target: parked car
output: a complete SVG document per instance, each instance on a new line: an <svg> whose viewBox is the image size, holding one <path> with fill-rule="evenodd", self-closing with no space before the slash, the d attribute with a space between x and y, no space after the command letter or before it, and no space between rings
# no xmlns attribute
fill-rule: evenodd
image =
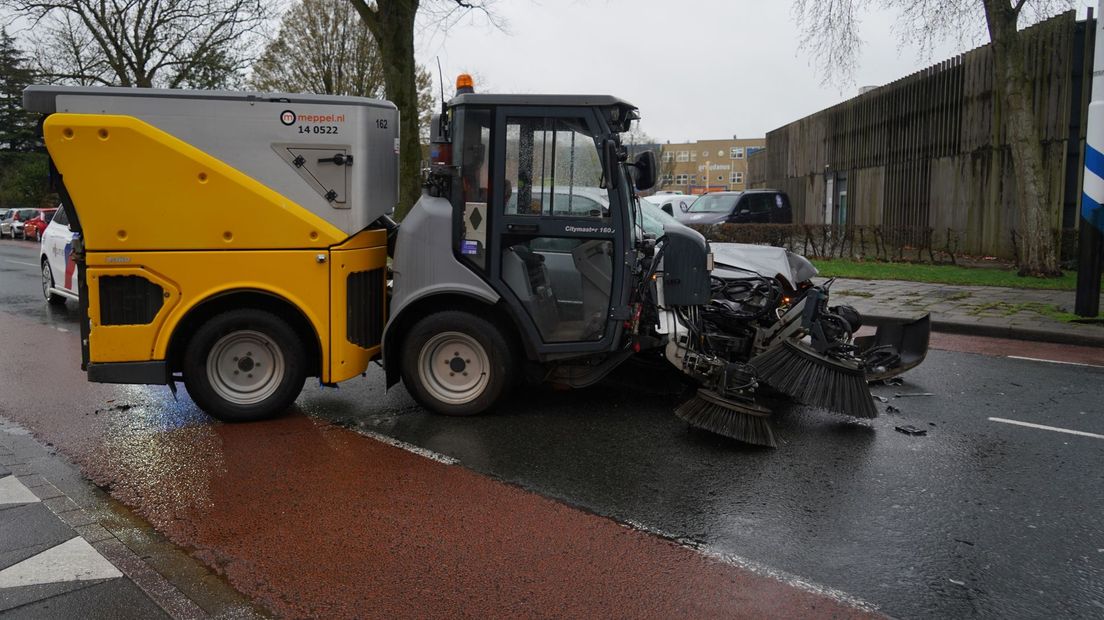
<svg viewBox="0 0 1104 620"><path fill-rule="evenodd" d="M21 209L8 209L0 219L0 238L6 236L10 238L15 238L15 223L20 221L20 213Z"/></svg>
<svg viewBox="0 0 1104 620"><path fill-rule="evenodd" d="M678 193L658 193L651 196L643 197L642 200L651 204L657 206L669 215L673 215L684 213L688 211L698 196L689 195Z"/></svg>
<svg viewBox="0 0 1104 620"><path fill-rule="evenodd" d="M7 219L8 223L7 231L11 238L24 238L24 227L27 221L38 215L40 209L23 208L25 209L14 209Z"/></svg>
<svg viewBox="0 0 1104 620"><path fill-rule="evenodd" d="M551 203L552 215L608 217L609 209L609 200L607 190L596 187L576 186L559 186L555 188ZM547 216L549 207L548 190L531 192L530 212L537 210L543 210ZM511 194L507 200L507 213L518 214L518 193L511 190Z"/></svg>
<svg viewBox="0 0 1104 620"><path fill-rule="evenodd" d="M53 218L57 209L53 208L51 209L37 209L35 215L26 221L23 226L22 235L24 239L39 241L48 225Z"/></svg>
<svg viewBox="0 0 1104 620"><path fill-rule="evenodd" d="M63 305L67 299L78 300L78 285L75 260L73 254L73 241L75 234L70 228L68 218L63 205L57 209L42 235L40 247L40 257L42 289L45 298L51 305Z"/></svg>
<svg viewBox="0 0 1104 620"><path fill-rule="evenodd" d="M694 201L687 212L675 216L685 224L759 223L786 224L792 223L792 208L789 198L783 191L763 189L704 194Z"/></svg>

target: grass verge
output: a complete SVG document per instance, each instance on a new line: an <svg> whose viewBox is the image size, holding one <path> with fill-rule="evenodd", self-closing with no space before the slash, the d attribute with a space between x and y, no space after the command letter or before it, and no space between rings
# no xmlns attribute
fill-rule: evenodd
<svg viewBox="0 0 1104 620"><path fill-rule="evenodd" d="M813 261L821 276L879 280L899 280L943 284L975 286L994 286L1031 289L1076 290L1077 272L1065 272L1062 277L1045 279L1018 276L1015 271L992 268L973 268L949 265L867 262L836 259Z"/></svg>
<svg viewBox="0 0 1104 620"><path fill-rule="evenodd" d="M991 302L977 306L968 312L973 315L1010 316L1023 312L1032 312L1062 322L1089 322L1096 323L1097 321L1090 319L1088 321L1055 305L1036 302L1013 303L1005 302Z"/></svg>

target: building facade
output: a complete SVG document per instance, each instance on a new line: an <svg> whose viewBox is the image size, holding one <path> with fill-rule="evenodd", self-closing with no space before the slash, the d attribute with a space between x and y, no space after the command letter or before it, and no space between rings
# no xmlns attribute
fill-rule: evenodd
<svg viewBox="0 0 1104 620"><path fill-rule="evenodd" d="M766 139L735 139L705 140L683 143L669 143L661 145L657 153L660 173L657 189L667 191L679 191L690 194L699 194L711 191L744 190L747 186L747 159L753 153L764 148Z"/></svg>

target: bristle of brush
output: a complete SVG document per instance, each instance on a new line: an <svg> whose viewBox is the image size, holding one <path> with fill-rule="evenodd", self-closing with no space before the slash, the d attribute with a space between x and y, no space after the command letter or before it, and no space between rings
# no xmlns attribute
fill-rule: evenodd
<svg viewBox="0 0 1104 620"><path fill-rule="evenodd" d="M769 411L753 405L745 405L722 398L706 390L699 390L695 396L678 407L675 412L677 416L692 426L746 443L770 447L777 447L777 443L769 422Z"/></svg>
<svg viewBox="0 0 1104 620"><path fill-rule="evenodd" d="M784 341L752 359L750 363L757 370L760 381L804 404L825 408L842 414L863 418L873 418L878 415L862 367L854 367L811 353L795 343Z"/></svg>

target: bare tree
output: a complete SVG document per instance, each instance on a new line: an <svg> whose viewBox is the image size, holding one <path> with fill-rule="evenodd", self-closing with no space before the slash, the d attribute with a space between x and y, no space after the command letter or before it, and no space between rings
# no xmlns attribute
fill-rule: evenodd
<svg viewBox="0 0 1104 620"><path fill-rule="evenodd" d="M417 67L414 54L414 36L419 24L418 15L420 8L429 19L420 23L430 23L439 30L445 30L471 11L475 11L491 17L489 6L494 0L349 0L377 42L383 63L387 98L397 106L401 115L400 130L401 142L400 165L400 203L396 210L399 217L404 216L421 193L421 150L419 142L419 92L417 82Z"/></svg>
<svg viewBox="0 0 1104 620"><path fill-rule="evenodd" d="M244 69L252 63L252 50L270 14L269 3L262 0L0 0L0 5L32 21L32 36L41 77L53 81L92 85L212 88L240 85Z"/></svg>
<svg viewBox="0 0 1104 620"><path fill-rule="evenodd" d="M254 89L266 91L309 92L321 94L381 97L384 93L383 65L378 46L356 11L347 0L304 0L290 9L282 19L278 36L267 45L253 68L250 84Z"/></svg>
<svg viewBox="0 0 1104 620"><path fill-rule="evenodd" d="M254 66L248 86L263 91L304 92L333 95L346 95L379 98L385 97L384 67L378 45L356 11L347 0L303 0L293 6L282 18L278 36L269 43ZM419 134L422 141L428 141L430 119L437 106L432 87L433 77L425 67L417 67L415 80L418 97Z"/></svg>
<svg viewBox="0 0 1104 620"><path fill-rule="evenodd" d="M899 13L897 34L929 55L936 43L950 40L962 45L987 36L993 47L993 75L1005 112L1005 123L1015 170L1019 207L1020 275L1060 276L1055 238L1051 228L1051 210L1048 203L1051 190L1044 168L1040 129L1032 111L1033 89L1026 70L1023 38L1019 26L1037 22L1074 7L1074 0L793 0L793 16L803 36L801 48L817 60L825 83L839 77L850 84L861 44L859 30L861 13L869 8L888 8Z"/></svg>

